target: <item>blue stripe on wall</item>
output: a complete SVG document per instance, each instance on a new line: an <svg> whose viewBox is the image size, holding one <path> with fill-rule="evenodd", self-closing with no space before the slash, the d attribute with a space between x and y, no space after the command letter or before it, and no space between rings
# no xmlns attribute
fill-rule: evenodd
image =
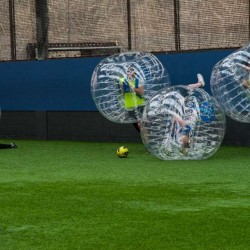
<svg viewBox="0 0 250 250"><path fill-rule="evenodd" d="M24 110L34 111L97 111L92 99L90 89L91 76L96 66L103 58L97 57L94 58L58 59L39 61L27 61L5 62L0 62L0 101L1 109L8 111L12 110L19 111L26 111ZM211 72L214 64L234 51L232 50L213 50L213 51L160 54L156 55L167 69L171 79L172 85L181 84L188 84L197 81L196 74L202 73L207 83L206 90L210 92L209 84Z"/></svg>
<svg viewBox="0 0 250 250"><path fill-rule="evenodd" d="M218 50L200 51L180 53L176 54L177 53L163 54L159 55L158 58L168 70L171 80L171 85L185 85L197 82L197 73L201 73L203 76L206 83L205 90L211 94L210 87L210 79L211 73L215 64L222 59L231 54L234 50Z"/></svg>

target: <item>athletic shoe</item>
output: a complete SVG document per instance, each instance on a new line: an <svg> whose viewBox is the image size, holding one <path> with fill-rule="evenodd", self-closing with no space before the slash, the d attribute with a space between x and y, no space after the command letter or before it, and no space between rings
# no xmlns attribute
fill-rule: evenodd
<svg viewBox="0 0 250 250"><path fill-rule="evenodd" d="M203 76L202 75L198 73L197 75L198 81L201 85L201 87L204 87L205 86L205 82Z"/></svg>
<svg viewBox="0 0 250 250"><path fill-rule="evenodd" d="M17 148L17 145L14 143L10 143L11 148Z"/></svg>

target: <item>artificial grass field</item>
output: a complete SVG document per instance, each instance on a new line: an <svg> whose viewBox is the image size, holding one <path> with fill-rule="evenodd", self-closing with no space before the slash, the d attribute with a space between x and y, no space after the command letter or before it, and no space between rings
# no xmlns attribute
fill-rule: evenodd
<svg viewBox="0 0 250 250"><path fill-rule="evenodd" d="M250 149L246 147L221 147L216 154L207 160L199 161L163 161L151 155L146 155L143 144L125 143L130 152L128 159L121 159L116 156L116 148L122 144L114 143L96 143L49 141L35 141L13 140L18 145L17 149L0 149L0 249L8 250L15 249L116 249L152 249L156 250L163 249L250 249Z"/></svg>

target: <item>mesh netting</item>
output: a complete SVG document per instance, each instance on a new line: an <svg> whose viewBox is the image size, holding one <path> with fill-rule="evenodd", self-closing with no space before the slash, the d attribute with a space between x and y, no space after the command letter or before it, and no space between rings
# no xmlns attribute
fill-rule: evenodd
<svg viewBox="0 0 250 250"><path fill-rule="evenodd" d="M249 36L249 0L243 0L213 0L205 1L195 0L191 1L185 0L139 0L104 0L100 1L88 0L25 0L21 1L7 0L1 0L0 17L1 22L0 31L0 60L11 60L56 57L69 57L104 54L117 45L123 51L132 50L153 52L201 49L239 47L248 42Z"/></svg>
<svg viewBox="0 0 250 250"><path fill-rule="evenodd" d="M180 8L180 39L181 49L217 48L232 47L236 47L247 42L249 37L249 0L230 0L226 1L210 0L208 1L181 1Z"/></svg>

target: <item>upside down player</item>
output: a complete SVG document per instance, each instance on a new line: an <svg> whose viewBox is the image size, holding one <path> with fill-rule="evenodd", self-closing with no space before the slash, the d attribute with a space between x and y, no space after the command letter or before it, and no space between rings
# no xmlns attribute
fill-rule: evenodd
<svg viewBox="0 0 250 250"><path fill-rule="evenodd" d="M180 136L180 142L182 146L182 152L185 156L188 152L188 148L190 147L190 138L194 132L195 131L195 127L200 117L199 110L199 106L197 102L195 97L191 96L189 96L185 98L183 110L183 116L178 115L175 117L175 121L177 121L180 126L179 132ZM197 74L198 81L197 83L188 85L189 88L193 89L205 86L205 82L202 75L201 74Z"/></svg>

